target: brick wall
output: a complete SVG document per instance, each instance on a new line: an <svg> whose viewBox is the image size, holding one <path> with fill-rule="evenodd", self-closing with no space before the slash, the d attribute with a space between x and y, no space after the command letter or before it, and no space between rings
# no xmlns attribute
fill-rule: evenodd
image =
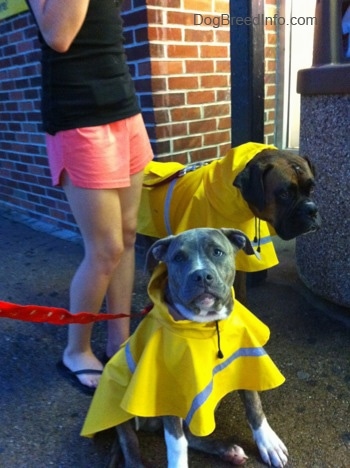
<svg viewBox="0 0 350 468"><path fill-rule="evenodd" d="M127 54L134 67L136 83L147 126L153 126L153 130L150 134L156 157L163 160L175 160L183 163L222 156L230 146L230 97L229 26L216 28L209 24L194 25L194 14L198 24L201 18L209 22L211 17L229 12L229 0L147 0L147 18L148 28L145 27L145 15L139 0L128 0L124 5L127 43L134 44L127 49ZM149 61L142 60L138 61L134 49L136 43L137 48L149 47Z"/></svg>
<svg viewBox="0 0 350 468"><path fill-rule="evenodd" d="M277 28L273 21L268 19L274 17L278 10L277 9L276 0L265 0L265 16L266 20L265 33L265 83L264 120L264 139L266 144L275 144L275 120L276 98L276 77L277 49Z"/></svg>
<svg viewBox="0 0 350 468"><path fill-rule="evenodd" d="M229 30L228 26L213 27L212 18L229 12L229 0L124 0L124 17L127 54L146 124L156 157L161 160L176 160L183 163L222 156L230 146L230 69ZM32 218L51 224L61 229L76 230L75 223L61 189L52 187L46 158L45 141L40 122L40 55L35 26L29 12L1 21L0 56L0 207L19 210ZM275 72L274 31L269 29L266 35L266 118L265 127L268 140L273 135L274 89ZM205 24L194 24L195 14L197 23L202 19ZM276 0L265 0L273 5Z"/></svg>
<svg viewBox="0 0 350 468"><path fill-rule="evenodd" d="M15 208L26 214L63 228L74 229L75 225L62 191L51 186L51 180L46 158L45 137L41 130L40 99L40 55L36 28L29 13L25 13L1 22L0 52L0 202L2 207L9 208Z"/></svg>

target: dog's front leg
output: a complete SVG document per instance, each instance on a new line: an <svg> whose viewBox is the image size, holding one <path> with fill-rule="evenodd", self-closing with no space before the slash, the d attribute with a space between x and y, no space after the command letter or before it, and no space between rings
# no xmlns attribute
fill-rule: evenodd
<svg viewBox="0 0 350 468"><path fill-rule="evenodd" d="M270 466L281 468L287 463L288 451L284 444L270 426L264 414L260 398L257 392L251 391L240 391L239 394L244 404L248 421L253 433L253 437L257 445L262 459Z"/></svg>
<svg viewBox="0 0 350 468"><path fill-rule="evenodd" d="M187 440L184 433L183 428L183 424L182 419L174 416L167 416L163 417L165 438L167 450L168 468L184 468L188 467L188 447Z"/></svg>
<svg viewBox="0 0 350 468"><path fill-rule="evenodd" d="M122 453L124 460L124 468L143 468L144 466L141 460L138 438L134 430L130 421L125 422L116 427Z"/></svg>

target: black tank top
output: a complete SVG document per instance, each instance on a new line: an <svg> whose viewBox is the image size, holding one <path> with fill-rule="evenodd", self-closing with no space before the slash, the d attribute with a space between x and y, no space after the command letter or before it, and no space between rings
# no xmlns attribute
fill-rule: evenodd
<svg viewBox="0 0 350 468"><path fill-rule="evenodd" d="M42 114L44 130L51 135L59 131L81 127L102 125L135 115L140 112L133 83L129 71L123 46L122 21L118 4L115 0L90 0L86 18L82 27L68 51L64 53L59 53L50 48L44 41L39 32L39 38L42 48Z"/></svg>

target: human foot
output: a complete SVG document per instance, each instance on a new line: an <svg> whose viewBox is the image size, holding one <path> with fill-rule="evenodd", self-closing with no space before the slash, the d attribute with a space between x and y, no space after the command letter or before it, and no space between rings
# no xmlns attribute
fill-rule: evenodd
<svg viewBox="0 0 350 468"><path fill-rule="evenodd" d="M102 372L101 370L87 369L83 369L79 371L74 372L69 369L63 362L64 361L59 361L56 366L58 371L62 377L66 378L73 386L77 388L83 393L89 395L93 395L97 387L93 387L82 384L79 379L79 375L97 375L101 376Z"/></svg>
<svg viewBox="0 0 350 468"><path fill-rule="evenodd" d="M103 370L103 366L102 364L93 353L88 353L70 354L66 351L63 356L63 360L61 361L65 368L73 374L75 379L82 385L94 390L97 386L99 382Z"/></svg>

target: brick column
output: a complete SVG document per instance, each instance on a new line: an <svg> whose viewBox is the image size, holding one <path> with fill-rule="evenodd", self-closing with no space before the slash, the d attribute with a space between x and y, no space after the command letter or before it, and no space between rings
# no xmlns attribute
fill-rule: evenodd
<svg viewBox="0 0 350 468"><path fill-rule="evenodd" d="M265 16L266 20L265 27L265 89L264 112L264 142L267 144L275 144L275 126L276 104L276 72L277 50L277 26L267 18L273 18L278 11L276 0L265 0Z"/></svg>
<svg viewBox="0 0 350 468"><path fill-rule="evenodd" d="M220 24L214 25L214 17L221 18L222 13L228 14L230 1L200 0L127 0L124 5L125 23L128 42L127 52L130 63L133 68L136 84L149 133L157 158L164 160L175 160L183 163L221 156L230 148L230 73L229 26ZM149 54L148 59L140 54Z"/></svg>

